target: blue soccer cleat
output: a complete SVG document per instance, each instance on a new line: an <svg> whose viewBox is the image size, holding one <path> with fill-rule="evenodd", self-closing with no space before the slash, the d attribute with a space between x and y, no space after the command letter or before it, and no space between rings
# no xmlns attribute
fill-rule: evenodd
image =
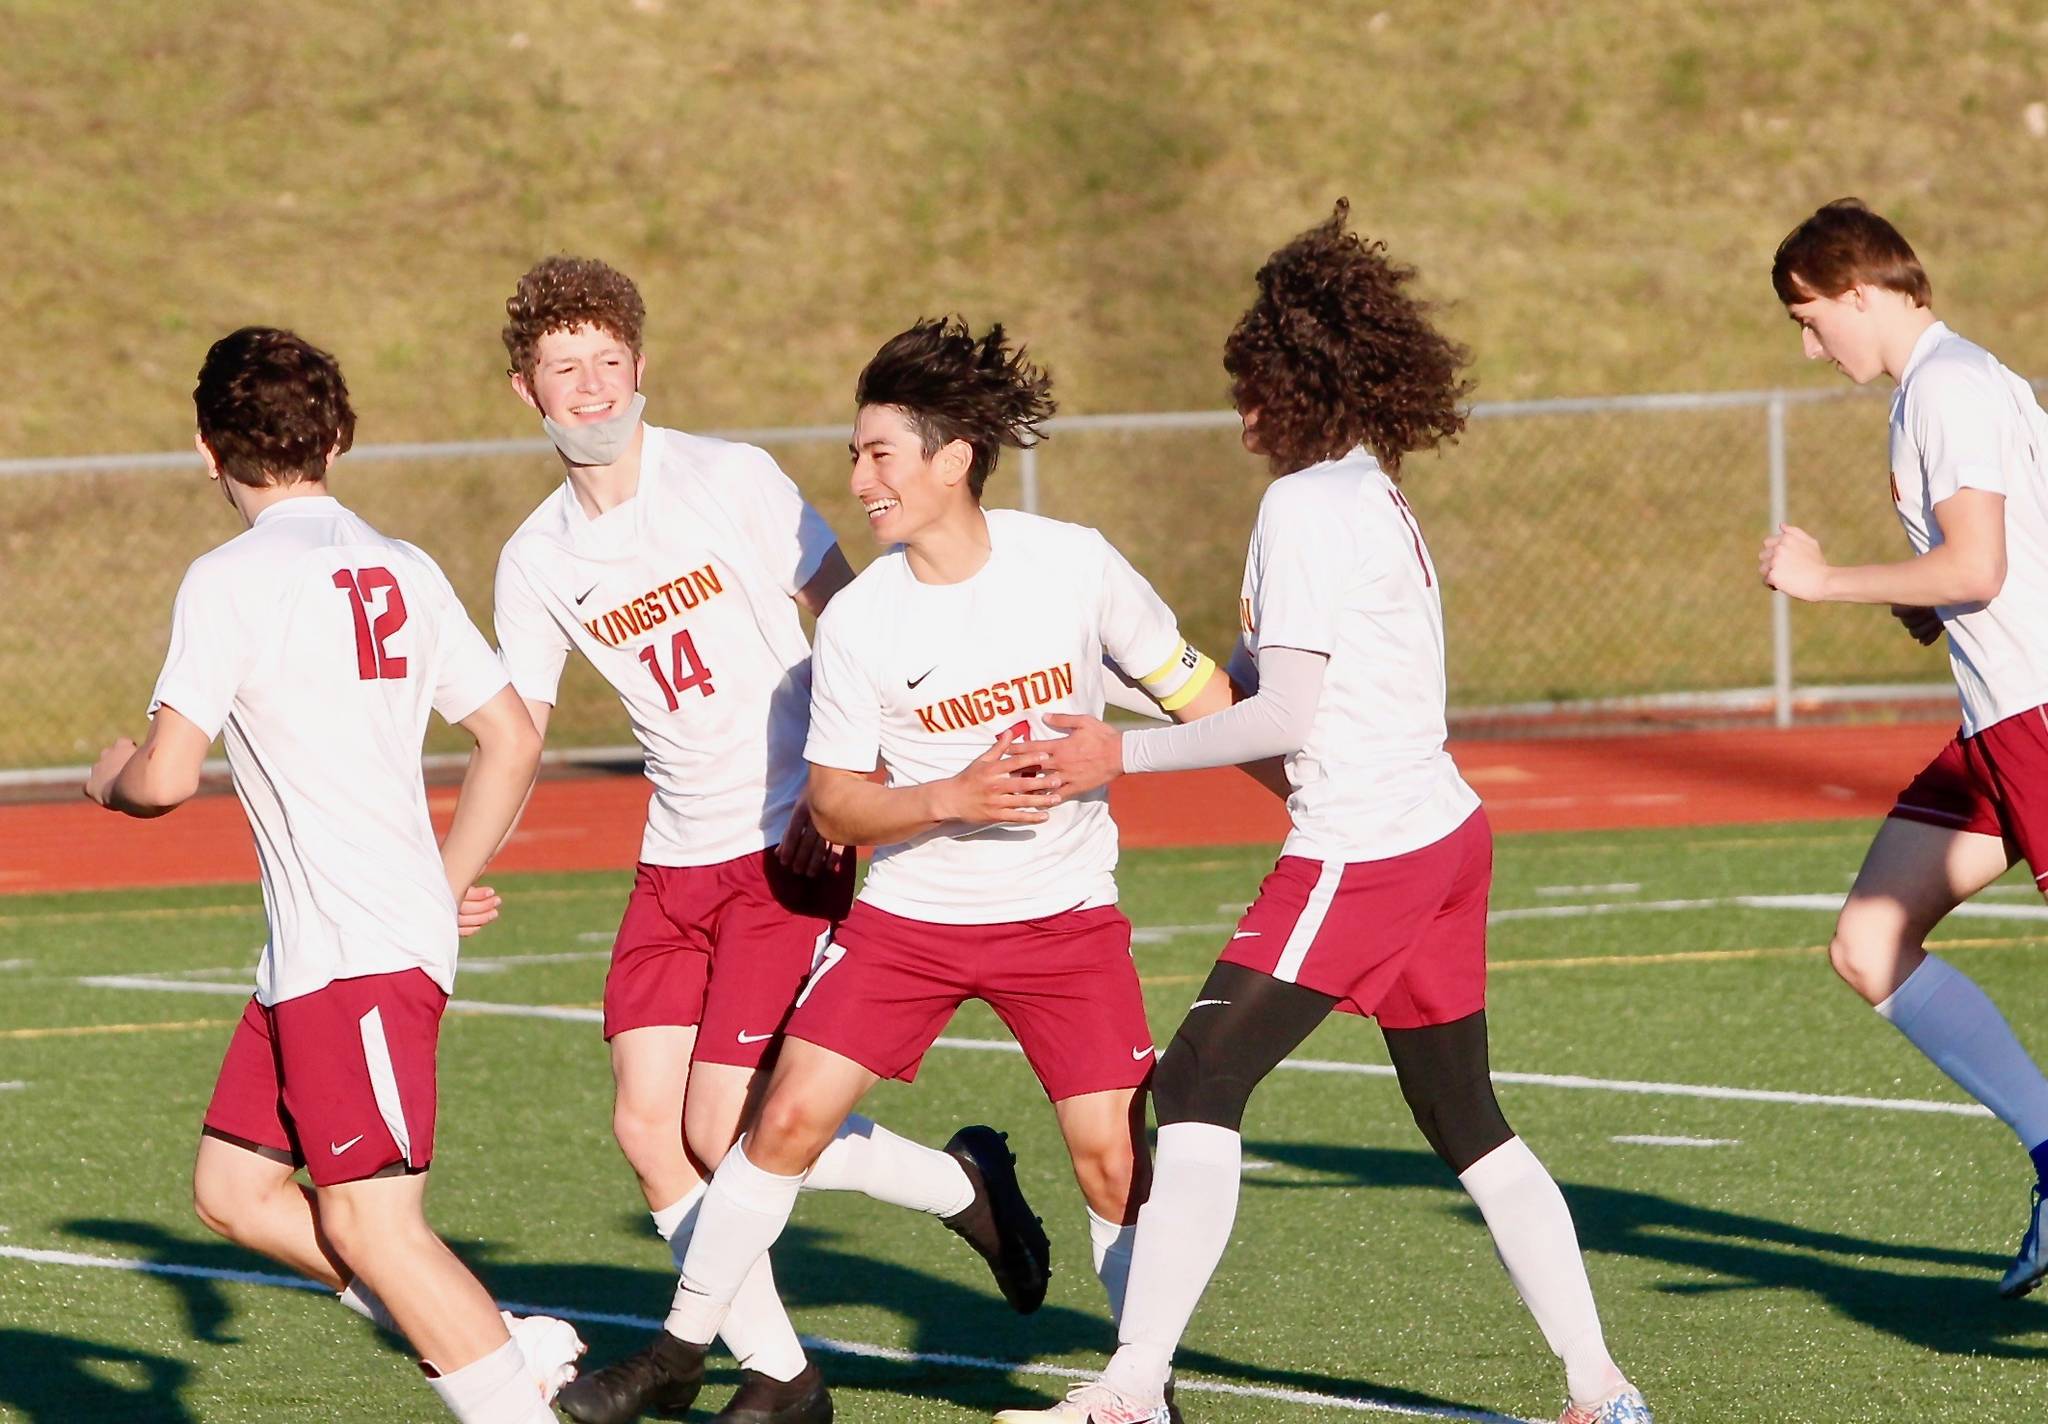
<svg viewBox="0 0 2048 1424"><path fill-rule="evenodd" d="M1999 1294L2008 1299L2021 1298L2036 1289L2048 1273L2048 1242L2044 1242L2042 1220L2045 1197L2038 1182L2032 1191L2029 1223L2019 1247L2015 1261L2005 1274L1999 1286Z"/></svg>
<svg viewBox="0 0 2048 1424"><path fill-rule="evenodd" d="M1590 1405L1570 1404L1560 1416L1557 1424L1653 1424L1652 1414L1641 1393L1633 1385L1626 1385L1598 1403Z"/></svg>

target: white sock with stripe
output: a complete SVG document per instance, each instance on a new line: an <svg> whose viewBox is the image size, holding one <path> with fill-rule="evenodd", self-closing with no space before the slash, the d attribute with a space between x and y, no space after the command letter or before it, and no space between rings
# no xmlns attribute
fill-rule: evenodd
<svg viewBox="0 0 2048 1424"><path fill-rule="evenodd" d="M1158 1130L1152 1193L1139 1214L1118 1334L1119 1346L1104 1372L1103 1380L1136 1405L1160 1401L1176 1347L1228 1244L1238 1201L1242 1164L1240 1133L1205 1122L1165 1124Z"/></svg>
<svg viewBox="0 0 2048 1424"><path fill-rule="evenodd" d="M1104 1288L1113 1322L1120 1322L1123 1315L1132 1263L1132 1251L1137 1229L1135 1223L1127 1225L1110 1221L1088 1207L1087 1212L1092 1261L1097 1276Z"/></svg>
<svg viewBox="0 0 2048 1424"><path fill-rule="evenodd" d="M2011 1128L2029 1150L2048 1140L2048 1080L2021 1046L2005 1018L1980 988L1965 974L1940 957L1930 954L1887 999L1875 1006L1877 1013L1889 1021L1940 1069Z"/></svg>
<svg viewBox="0 0 2048 1424"><path fill-rule="evenodd" d="M1608 1353L1569 1208L1551 1176L1520 1137L1512 1137L1460 1174L1459 1180L1481 1212L1511 1282L1536 1321L1548 1345L1565 1364L1568 1390L1575 1404L1594 1404L1609 1396L1626 1381Z"/></svg>
<svg viewBox="0 0 2048 1424"><path fill-rule="evenodd" d="M515 1342L508 1339L500 1348L452 1373L428 1375L430 1386L454 1416L465 1424L559 1424L553 1411L546 1401Z"/></svg>
<svg viewBox="0 0 2048 1424"><path fill-rule="evenodd" d="M954 1215L973 1204L974 1188L960 1162L950 1154L915 1143L856 1113L847 1119L805 1178L805 1190L855 1191L882 1202L942 1217Z"/></svg>
<svg viewBox="0 0 2048 1424"><path fill-rule="evenodd" d="M748 1279L786 1226L805 1177L783 1176L761 1170L746 1156L744 1138L726 1154L704 1194L665 1329L680 1340L707 1345L720 1330Z"/></svg>
<svg viewBox="0 0 2048 1424"><path fill-rule="evenodd" d="M776 1290L769 1255L763 1252L745 1278L718 1332L742 1369L754 1370L782 1382L792 1379L804 1368L807 1358ZM678 1272L682 1270L708 1185L701 1183L684 1198L653 1214L657 1230L667 1241Z"/></svg>

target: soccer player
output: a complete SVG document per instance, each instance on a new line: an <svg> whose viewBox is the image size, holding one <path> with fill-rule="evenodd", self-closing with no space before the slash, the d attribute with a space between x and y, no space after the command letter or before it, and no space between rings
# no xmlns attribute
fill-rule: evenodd
<svg viewBox="0 0 2048 1424"><path fill-rule="evenodd" d="M1153 1193L1140 1214L1118 1349L1103 1376L1047 1410L1007 1410L999 1420L1164 1424L1171 1357L1227 1243L1238 1203L1242 1117L1253 1088L1333 1010L1377 1017L1404 1096L1424 1136L1478 1205L1513 1284L1565 1366L1569 1398L1563 1424L1643 1424L1651 1415L1607 1352L1572 1221L1556 1183L1505 1120L1490 1085L1484 1005L1485 931L1493 848L1485 814L1446 751L1444 640L1437 572L1397 478L1404 455L1434 447L1462 429L1464 351L1436 332L1427 306L1406 290L1415 273L1347 230L1348 203L1274 254L1257 273L1259 295L1226 342L1224 360L1249 451L1264 456L1275 479L1261 501L1242 584L1240 656L1232 658L1253 695L1202 723L1119 733L1090 718L1049 717L1066 738L1031 745L1069 795L1128 772L1243 764L1284 756L1292 827L1281 854L1160 1061L1152 1089L1159 1126Z"/></svg>
<svg viewBox="0 0 2048 1424"><path fill-rule="evenodd" d="M880 1078L910 1079L955 1009L970 996L988 1002L1017 1037L1055 1110L1086 1205L1095 1264L1114 1311L1120 1308L1132 1203L1143 1195L1141 1108L1134 1099L1155 1058L1124 917L1115 906L1116 833L1102 794L1066 800L1016 743L1055 710L1101 710L1105 653L1179 716L1218 709L1228 695L1211 662L1188 649L1158 596L1096 531L1010 511L983 511L979 498L1001 448L1027 446L1053 409L1049 381L996 326L978 338L952 319L921 322L885 343L857 380L851 488L887 551L832 602L818 625L808 757L812 813L833 840L880 846L860 895L800 995L760 1112L714 1175L666 1329L684 1374L701 1378L703 1353L749 1271L778 1236L837 1124Z"/></svg>
<svg viewBox="0 0 2048 1424"><path fill-rule="evenodd" d="M644 423L643 299L628 277L594 259L550 257L519 279L503 333L514 391L541 415L567 475L505 545L496 578L496 630L515 687L544 735L568 652L579 650L620 696L654 786L633 890L625 909L604 990L604 1024L615 1080L614 1132L678 1267L692 1238L705 1178L735 1139L756 1073L771 1051L820 947L852 897L853 858L819 837L802 805L811 652L797 610L819 613L852 576L831 531L764 450ZM853 1190L937 1216L982 1252L1012 1307L1028 1312L1042 1302L1050 1263L999 1133L967 1127L941 1153L854 1116L837 1128L811 1186ZM765 1255L750 1274L722 1333L742 1367L742 1387L718 1418L730 1424L816 1424L831 1417L830 1397L782 1309ZM661 1336L648 1347L562 1395L561 1406L577 1420L630 1419L647 1410L675 1409Z"/></svg>
<svg viewBox="0 0 2048 1424"><path fill-rule="evenodd" d="M343 1293L343 1302L407 1337L442 1402L469 1424L548 1424L550 1398L583 1346L563 1321L511 1321L430 1228L421 1208L435 1139L437 1034L458 957L457 905L509 828L536 770L541 744L498 659L468 618L438 566L416 547L381 535L328 494L327 468L351 443L355 418L335 359L287 331L246 327L209 349L195 387L199 453L247 531L192 563L176 598L169 653L151 701L152 726L140 748L123 738L99 757L84 791L106 807L138 818L164 815L194 794L209 744L223 733L233 782L254 830L269 929L254 996L232 1038L205 1119L195 1167L195 1209L209 1227ZM463 727L477 742L447 837L435 846L419 758L430 709ZM313 1182L309 1192L291 1181L300 1166Z"/></svg>
<svg viewBox="0 0 2048 1424"><path fill-rule="evenodd" d="M1765 541L1759 566L1766 585L1801 600L1887 605L1923 645L1945 634L1963 717L1957 737L1903 790L1875 837L1838 920L1829 951L1835 972L1931 1060L2009 1126L2031 1154L2036 1177L2029 1223L1999 1292L2013 1298L2035 1290L2048 1270L2041 1215L2048 1182L2048 1082L1987 996L1959 968L1925 951L1924 939L1950 912L2024 858L2041 886L2048 877L2048 486L2048 422L2028 382L1935 317L1929 279L1911 247L1889 222L1852 198L1821 207L1784 238L1774 257L1772 282L1811 359L1827 359L1859 386L1884 374L1897 384L1890 411L1890 496L1914 556L1891 564L1833 567L1812 535L1789 524Z"/></svg>

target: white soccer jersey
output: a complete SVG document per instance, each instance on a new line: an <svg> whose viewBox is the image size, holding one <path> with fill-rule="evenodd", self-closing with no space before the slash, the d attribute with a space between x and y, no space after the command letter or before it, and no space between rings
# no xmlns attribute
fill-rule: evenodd
<svg viewBox="0 0 2048 1424"><path fill-rule="evenodd" d="M210 736L223 735L233 781L254 831L270 934L258 968L256 997L268 1006L318 990L334 980L420 968L446 991L453 988L457 949L456 909L430 822L421 768L421 749L430 707L452 723L468 717L508 684L503 666L470 620L437 564L415 546L382 535L331 497L301 495L270 505L244 533L192 563L176 597L170 647L149 711L169 706Z"/></svg>
<svg viewBox="0 0 2048 1424"><path fill-rule="evenodd" d="M818 765L865 773L881 762L893 787L948 779L986 751L1001 733L1022 722L1043 738L1048 713L1102 714L1105 653L1134 678L1153 673L1182 647L1174 616L1148 584L1096 530L1013 511L989 510L990 557L972 578L951 586L920 583L900 547L880 557L834 600L819 623L807 759ZM1114 902L1117 837L1103 788L1054 808L1046 822L1028 825L948 825L877 851L859 898L896 915L945 924L1004 923Z"/></svg>
<svg viewBox="0 0 2048 1424"><path fill-rule="evenodd" d="M2048 451L2048 422L2029 384L1981 348L1937 322L1921 335L1910 356L1890 409L1890 464L1895 508L1912 548L1921 555L1944 541L1934 507L1966 487L2004 495L2007 573L2000 593L1986 603L1940 607L1967 735L2048 702L2048 475L2042 459Z"/></svg>
<svg viewBox="0 0 2048 1424"><path fill-rule="evenodd" d="M805 783L803 746L809 699L809 648L793 600L837 540L767 453L752 446L647 427L637 494L594 520L588 517L567 480L523 523L500 555L494 624L513 684L524 698L554 704L568 651L580 650L620 695L653 785L640 859L664 866L707 866L778 843Z"/></svg>
<svg viewBox="0 0 2048 1424"><path fill-rule="evenodd" d="M1436 572L1406 497L1362 447L1341 458L1278 478L1262 498L1247 560L1240 609L1246 644L1255 655L1261 645L1324 653L1329 659L1306 744L1286 759L1292 827L1282 853L1345 862L1382 859L1430 845L1458 827L1480 803L1446 752L1444 630Z"/></svg>

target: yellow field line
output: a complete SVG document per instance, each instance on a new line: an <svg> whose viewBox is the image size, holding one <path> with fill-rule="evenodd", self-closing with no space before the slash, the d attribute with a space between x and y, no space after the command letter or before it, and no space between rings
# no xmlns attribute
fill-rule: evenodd
<svg viewBox="0 0 2048 1424"><path fill-rule="evenodd" d="M1545 958L1541 957L1489 960L1489 972L1534 969L1569 969L1615 966L1635 966L1693 962L1731 961L1819 955L1826 952L1826 945L1757 947L1645 954ZM1937 951L1984 948L2005 948L2041 942L2039 936L1959 938L1930 943L1928 948Z"/></svg>
<svg viewBox="0 0 2048 1424"><path fill-rule="evenodd" d="M83 1025L17 1029L0 1031L0 1040L15 1040L151 1032L228 1026L238 1021L234 1019L203 1019L199 1020L115 1024Z"/></svg>
<svg viewBox="0 0 2048 1424"><path fill-rule="evenodd" d="M110 919L173 919L189 917L263 916L263 905L259 902L247 905L203 905L176 907L115 908L77 911L57 911L41 914L0 915L0 926L45 924ZM508 899L513 903L529 900L555 900L597 896L621 898L618 886L600 887L568 887L514 891Z"/></svg>

